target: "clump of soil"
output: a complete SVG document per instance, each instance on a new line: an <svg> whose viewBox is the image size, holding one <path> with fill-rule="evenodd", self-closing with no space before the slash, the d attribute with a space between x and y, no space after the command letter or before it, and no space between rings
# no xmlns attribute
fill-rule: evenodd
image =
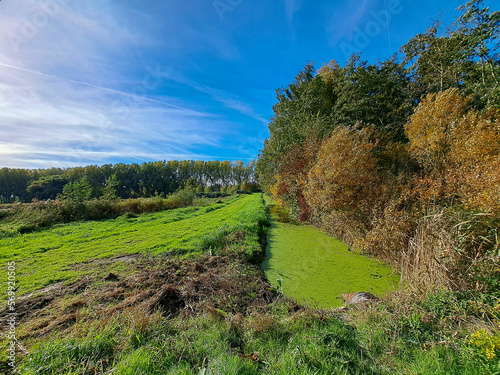
<svg viewBox="0 0 500 375"><path fill-rule="evenodd" d="M158 309L162 312L164 316L173 316L177 315L180 310L185 307L185 303L180 292L177 288L168 285L157 292L150 301L150 312Z"/></svg>
<svg viewBox="0 0 500 375"><path fill-rule="evenodd" d="M119 276L113 273L109 273L104 279L106 281L117 281L119 280Z"/></svg>
<svg viewBox="0 0 500 375"><path fill-rule="evenodd" d="M19 338L40 337L59 330L68 328L80 320L103 319L132 308L151 313L158 311L166 318L179 317L184 318L211 310L223 311L229 313L246 315L263 308L278 298L277 294L265 280L259 267L244 262L236 256L203 256L196 259L182 260L163 257L134 259L133 269L124 274L109 273L106 277L82 278L69 285L59 283L55 286L49 286L21 298L16 306L19 326L26 327L19 332ZM4 310L0 315L0 322L6 319L8 311Z"/></svg>

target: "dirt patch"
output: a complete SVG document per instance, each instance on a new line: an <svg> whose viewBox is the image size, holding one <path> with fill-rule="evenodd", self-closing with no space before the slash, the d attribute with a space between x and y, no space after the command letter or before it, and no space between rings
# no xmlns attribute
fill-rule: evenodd
<svg viewBox="0 0 500 375"><path fill-rule="evenodd" d="M243 242L245 239L245 232L243 231L236 231L234 234L234 240L238 242Z"/></svg>
<svg viewBox="0 0 500 375"><path fill-rule="evenodd" d="M120 262L129 263L136 262L141 256L138 254L133 254L129 255L123 255L116 257L106 258L94 259L72 265L72 269L79 269L83 267L94 266L108 265L112 263L120 261Z"/></svg>
<svg viewBox="0 0 500 375"><path fill-rule="evenodd" d="M205 256L196 259L182 260L164 257L148 258L133 256L125 259L134 260L133 269L126 274L110 273L105 277L83 278L69 285L57 283L25 296L18 301L18 322L23 328L19 333L19 338L38 337L70 328L76 323L94 320L104 320L117 314L135 309L142 311L146 314L160 312L166 319L179 316L183 318L209 311L224 311L230 313L247 315L268 305L278 297L269 284L264 282L260 268L245 263L236 256ZM0 313L0 320L6 317L7 312ZM113 260L123 260L122 256Z"/></svg>
<svg viewBox="0 0 500 375"><path fill-rule="evenodd" d="M164 316L173 316L177 315L180 310L185 307L185 303L182 297L181 293L177 288L170 286L166 286L157 292L150 301L149 307L151 312L158 309L162 312Z"/></svg>
<svg viewBox="0 0 500 375"><path fill-rule="evenodd" d="M25 300L27 300L31 299L36 296L46 295L50 294L51 295L60 295L64 288L64 284L63 282L59 282L47 286L38 290L22 296L18 298L18 305Z"/></svg>
<svg viewBox="0 0 500 375"><path fill-rule="evenodd" d="M104 279L106 281L117 281L119 280L119 276L113 273L109 273Z"/></svg>
<svg viewBox="0 0 500 375"><path fill-rule="evenodd" d="M43 309L53 301L55 297L47 295L40 295L30 298L26 298L17 302L16 306L17 318L19 321L26 320L25 318L29 318L33 312L38 311ZM1 317L3 318L4 313Z"/></svg>

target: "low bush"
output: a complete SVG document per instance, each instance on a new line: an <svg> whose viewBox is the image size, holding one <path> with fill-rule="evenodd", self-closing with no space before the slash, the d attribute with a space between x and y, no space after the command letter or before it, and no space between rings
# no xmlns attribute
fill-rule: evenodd
<svg viewBox="0 0 500 375"><path fill-rule="evenodd" d="M231 196L231 194L224 192L220 191L222 192L198 192L196 193L196 197L201 198L218 198Z"/></svg>
<svg viewBox="0 0 500 375"><path fill-rule="evenodd" d="M130 199L120 201L113 199L107 199L75 200L70 198L42 201L35 201L34 203L15 206L7 211L0 211L5 225L0 230L3 235L7 235L12 232L12 228L20 233L34 232L38 229L60 223L67 223L76 221L99 220L111 219L127 213L134 214L149 213L190 206L194 204L195 198L195 193L189 190L181 190L165 198L161 197Z"/></svg>

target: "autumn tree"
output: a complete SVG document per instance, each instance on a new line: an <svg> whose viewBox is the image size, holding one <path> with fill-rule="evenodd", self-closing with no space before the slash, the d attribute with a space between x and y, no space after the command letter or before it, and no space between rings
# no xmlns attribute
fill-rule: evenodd
<svg viewBox="0 0 500 375"><path fill-rule="evenodd" d="M359 130L341 126L334 130L331 137L326 140L321 147L316 157L316 161L308 173L308 180L304 192L306 200L317 217L325 216L334 211L355 211L361 214L367 214L370 210L374 200L378 193L379 177L377 171L377 160L373 153L376 143L372 138L374 128L366 128Z"/></svg>
<svg viewBox="0 0 500 375"><path fill-rule="evenodd" d="M423 100L409 120L405 128L409 140L409 153L417 159L422 167L422 172L418 179L418 184L423 199L450 198L458 198L466 204L484 210L496 210L500 208L498 188L500 187L500 124L499 119L500 113L499 109L491 109L485 113L480 113L473 109L468 109L469 98L463 98L455 88L442 93L430 94Z"/></svg>
<svg viewBox="0 0 500 375"><path fill-rule="evenodd" d="M270 138L264 141L264 147L260 154L256 166L256 170L262 187L267 193L276 182L275 176L282 170L281 163L287 160L283 155L295 148L309 142L316 142L329 134L335 126L331 116L335 99L335 93L332 85L320 75L316 75L314 65L310 62L298 73L293 82L286 87L276 90L277 103L273 107L274 114L269 125Z"/></svg>
<svg viewBox="0 0 500 375"><path fill-rule="evenodd" d="M500 211L500 109L491 109L485 113L479 113L472 109L454 126L449 158L450 166L447 171L448 183L455 182L456 190L464 204L469 207L486 211Z"/></svg>
<svg viewBox="0 0 500 375"><path fill-rule="evenodd" d="M405 131L410 143L409 148L410 154L416 158L427 172L435 172L441 175L447 166L448 153L450 149L453 126L464 117L467 112L467 106L468 100L462 98L458 93L458 89L451 89L442 93L434 94L429 94L419 105L405 126Z"/></svg>
<svg viewBox="0 0 500 375"><path fill-rule="evenodd" d="M270 189L273 196L276 199L284 206L288 207L290 210L291 217L297 221L305 221L309 218L310 212L310 208L306 201L304 194L304 190L307 184L307 176L315 160L317 154L319 150L320 144L311 142L300 146L292 148L282 155L280 159L280 168L278 172L275 176L276 182Z"/></svg>

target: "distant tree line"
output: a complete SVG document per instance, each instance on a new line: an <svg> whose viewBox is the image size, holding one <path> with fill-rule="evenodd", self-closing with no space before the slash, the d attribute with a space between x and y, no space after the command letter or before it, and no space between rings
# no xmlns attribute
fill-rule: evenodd
<svg viewBox="0 0 500 375"><path fill-rule="evenodd" d="M472 0L459 8L461 14L452 25L445 28L439 23L412 38L389 60L372 64L361 60L360 54L354 54L343 67L333 60L316 72L313 64L307 64L290 85L277 90L277 101L269 127L270 137L265 141L256 166L259 182L264 190L289 209L293 219L316 224L358 248L383 257L399 268L403 263L417 267L413 262L420 257L407 248L428 214L447 208L453 209L455 225L450 227L456 237L460 219L479 231L468 234L478 242L457 242L456 248L470 246L450 255L431 257L426 269L447 270L454 278L461 266L472 267L484 254L498 252L500 241L496 234L500 220L500 57L498 53L500 36L500 13L485 7L482 0ZM471 225L481 217L481 231Z"/></svg>
<svg viewBox="0 0 500 375"><path fill-rule="evenodd" d="M17 201L30 202L34 199L39 200L54 199L73 183L78 183L83 180L90 184L91 192L88 198L96 198L106 195L107 187L112 185L117 197L124 198L148 197L169 194L186 187L199 191L217 191L231 189L258 190L254 172L255 162L245 163L241 161L195 161L191 160L177 161L167 161L147 162L140 164L107 164L100 166L94 165L63 169L59 168L43 169L16 169L6 168L0 169L0 202L5 203Z"/></svg>

